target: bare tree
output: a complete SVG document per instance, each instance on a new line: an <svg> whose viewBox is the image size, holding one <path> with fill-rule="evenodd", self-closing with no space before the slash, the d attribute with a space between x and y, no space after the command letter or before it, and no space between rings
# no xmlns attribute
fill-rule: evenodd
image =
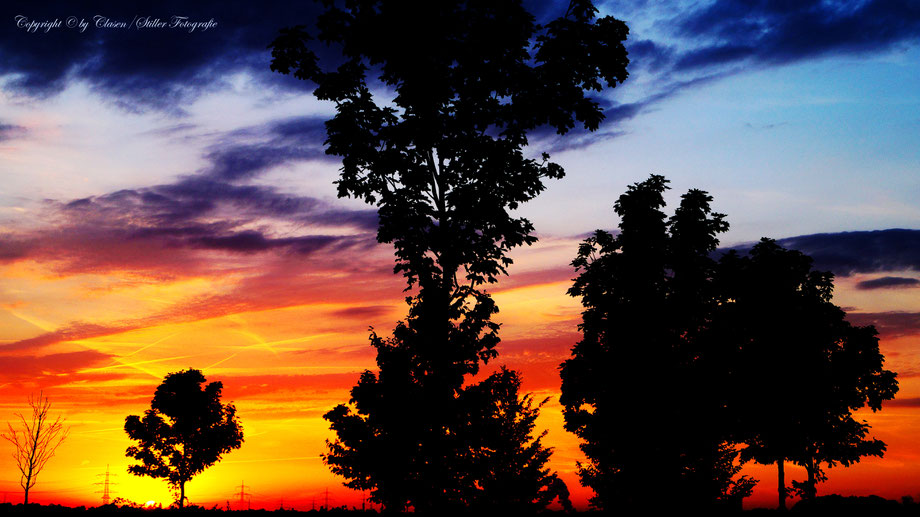
<svg viewBox="0 0 920 517"><path fill-rule="evenodd" d="M64 425L64 419L59 415L52 422L50 414L51 402L41 392L37 398L33 395L29 395L29 404L32 410L31 420L27 420L23 414L15 413L21 422L17 428L8 422L8 432L0 434L5 439L14 445L15 449L12 455L21 473L20 484L24 491L24 504L28 504L29 490L35 485L38 475L44 468L47 463L54 455L56 450L65 439L69 431Z"/></svg>

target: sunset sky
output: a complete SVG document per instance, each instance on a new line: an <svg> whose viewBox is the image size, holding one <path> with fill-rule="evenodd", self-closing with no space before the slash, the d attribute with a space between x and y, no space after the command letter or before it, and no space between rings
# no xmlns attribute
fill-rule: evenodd
<svg viewBox="0 0 920 517"><path fill-rule="evenodd" d="M330 505L360 505L361 494L346 490L319 459L331 434L321 415L343 401L362 370L376 367L367 328L385 335L406 312L403 278L392 275L393 250L377 243L375 209L335 194L338 160L324 155L324 122L334 108L313 99L311 85L269 71L269 45L280 27L313 23L318 6L285 2L158 2L147 7L123 7L124 2L6 2L0 9L0 425L26 409L27 394L43 390L72 429L29 497L40 503L99 505L101 474L111 468L113 495L137 502L172 500L165 482L127 474L125 416L143 413L163 375L193 366L224 385L224 399L236 403L246 443L186 486L191 503L239 507L239 483L245 482L254 507L319 507L329 489ZM578 243L595 228L616 229L612 204L628 185L660 173L671 180L670 207L690 187L709 191L731 225L722 246L744 246L766 235L814 256L819 267L837 274L835 300L856 324L877 324L887 367L899 373L900 393L879 412L862 415L889 448L884 458L832 469L818 493L920 497L920 146L920 5L911 0L818 1L633 1L601 3L601 15L612 14L629 24L630 76L623 85L600 95L608 117L597 133L576 132L563 139L538 131L528 152L548 151L568 174L518 211L534 222L540 242L515 252L510 275L490 290L499 304L502 342L497 362L521 370L526 390L550 399L538 421L555 453L551 463L567 483L578 508L591 496L576 478L577 441L562 428L557 367L579 337L580 301L566 296ZM10 446L0 442L0 492L6 501L22 501ZM775 504L776 468L751 465L745 471L761 480L747 507ZM168 22L175 15L218 24L209 28L137 28L137 21L147 16ZM566 2L531 2L539 21L560 16ZM804 469L789 465L786 480L805 478ZM61 27L30 29L29 23L57 20ZM97 28L97 14L114 23Z"/></svg>

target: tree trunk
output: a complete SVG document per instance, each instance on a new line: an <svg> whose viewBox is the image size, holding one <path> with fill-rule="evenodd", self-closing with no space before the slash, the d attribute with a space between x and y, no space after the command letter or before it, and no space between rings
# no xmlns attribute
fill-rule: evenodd
<svg viewBox="0 0 920 517"><path fill-rule="evenodd" d="M28 505L29 501L28 500L29 490L33 484L32 482L33 474L33 469L30 464L26 477L24 487L23 485L24 491L24 504Z"/></svg>
<svg viewBox="0 0 920 517"><path fill-rule="evenodd" d="M777 460L778 474L778 493L779 503L778 510L786 510L786 494L784 474L784 458L780 458L782 459Z"/></svg>
<svg viewBox="0 0 920 517"><path fill-rule="evenodd" d="M182 508L184 507L185 495L184 485L185 483L184 481L180 481L180 490L179 507Z"/></svg>
<svg viewBox="0 0 920 517"><path fill-rule="evenodd" d="M42 424L41 416L39 416L38 424L36 428L34 437L29 445L30 449L28 463L28 471L25 476L26 480L24 487L24 504L28 505L28 493L30 488L34 485L33 481L33 477L37 475L35 467L36 463L36 454L38 451L39 446L38 442Z"/></svg>
<svg viewBox="0 0 920 517"><path fill-rule="evenodd" d="M806 495L809 500L814 500L816 496L816 462L814 458L810 458L809 463L807 467L808 483Z"/></svg>

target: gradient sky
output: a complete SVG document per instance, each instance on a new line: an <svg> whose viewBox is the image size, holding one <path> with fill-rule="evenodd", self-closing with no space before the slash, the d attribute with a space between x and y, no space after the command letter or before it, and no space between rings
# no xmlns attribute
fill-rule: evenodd
<svg viewBox="0 0 920 517"><path fill-rule="evenodd" d="M346 398L360 371L375 366L367 328L386 333L405 312L401 279L392 275L392 251L375 242L376 216L372 208L334 195L338 161L323 154L324 122L333 109L313 99L309 85L268 71L268 44L281 26L312 23L316 6L290 7L286 3L166 2L127 8L120 2L10 3L0 7L0 423L24 408L28 393L43 389L73 429L37 483L32 499L42 503L98 504L97 483L108 465L115 474L114 495L138 502L171 500L164 482L126 474L124 416L143 412L164 374L193 366L224 385L224 398L237 404L246 444L187 485L191 503L222 506L245 480L255 507L320 505L328 487L331 505L358 504L361 496L344 489L318 459L330 434L320 415ZM626 186L657 172L672 180L669 202L691 187L709 191L732 225L722 245L743 245L767 235L815 256L818 266L837 273L835 303L847 309L853 322L879 326L888 367L898 372L902 391L879 413L864 416L889 447L885 458L831 470L821 493L920 497L920 359L920 6L911 1L635 1L600 6L629 24L630 79L602 96L608 119L594 135L576 132L563 140L539 131L531 140L533 154L548 149L568 174L519 211L534 222L541 242L517 252L509 276L492 290L499 305L503 340L498 361L523 371L525 389L550 398L539 421L555 451L552 461L582 508L590 495L574 477L578 443L562 429L556 368L578 338L579 302L564 295L574 273L568 265L587 231L617 227L611 204ZM95 28L96 14L127 23L144 16L218 22L209 30ZM8 443L0 444L0 493L13 502L21 497ZM748 506L771 505L775 498L775 468L746 467L760 482ZM60 19L63 27L32 32L17 23L17 14L38 22ZM541 20L565 11L559 2L534 2L531 6ZM71 15L89 22L84 32L64 26ZM804 479L804 470L790 465L786 479Z"/></svg>

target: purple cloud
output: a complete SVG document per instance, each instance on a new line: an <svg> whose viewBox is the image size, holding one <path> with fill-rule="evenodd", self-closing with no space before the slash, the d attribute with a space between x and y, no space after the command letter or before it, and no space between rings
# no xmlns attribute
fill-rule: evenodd
<svg viewBox="0 0 920 517"><path fill-rule="evenodd" d="M881 335L888 337L898 337L909 335L920 334L920 313L902 312L891 312L867 313L858 313L852 312L847 314L847 319L852 323L859 326L874 325Z"/></svg>
<svg viewBox="0 0 920 517"><path fill-rule="evenodd" d="M902 288L910 288L920 286L920 280L913 278L887 276L860 282L856 284L857 289L864 290Z"/></svg>
<svg viewBox="0 0 920 517"><path fill-rule="evenodd" d="M778 243L786 248L795 249L811 256L817 269L830 271L839 276L848 276L855 273L872 273L888 271L920 271L920 230L906 229L888 229L883 230L814 234L778 239ZM751 248L751 243L732 248L744 252Z"/></svg>

